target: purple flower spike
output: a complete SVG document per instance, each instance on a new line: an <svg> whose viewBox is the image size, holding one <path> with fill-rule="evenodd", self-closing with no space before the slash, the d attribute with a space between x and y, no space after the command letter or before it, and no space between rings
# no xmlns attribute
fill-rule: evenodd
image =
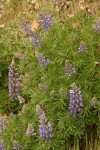
<svg viewBox="0 0 100 150"><path fill-rule="evenodd" d="M73 68L72 64L69 63L69 61L66 61L65 65L65 69L63 70L65 70L65 74L68 76L72 76L76 71L76 68Z"/></svg>
<svg viewBox="0 0 100 150"><path fill-rule="evenodd" d="M49 28L53 26L53 21L50 16L44 13L42 13L40 14L40 18L39 22L43 27L44 30L48 30Z"/></svg>
<svg viewBox="0 0 100 150"><path fill-rule="evenodd" d="M22 23L22 27L26 35L28 35L33 44L34 44L37 48L41 42L43 42L41 39L41 38L40 34L36 33L37 32L32 32L31 29L31 25L28 23L24 23L26 22Z"/></svg>
<svg viewBox="0 0 100 150"><path fill-rule="evenodd" d="M37 58L39 63L41 67L45 67L49 65L50 64L50 60L46 58L44 58L46 57L41 54L39 52L37 55L36 53L36 58Z"/></svg>
<svg viewBox="0 0 100 150"><path fill-rule="evenodd" d="M49 137L51 138L55 137L54 136L53 132L52 134L53 130L52 126L50 122L48 122L47 125L47 129L49 133Z"/></svg>
<svg viewBox="0 0 100 150"><path fill-rule="evenodd" d="M38 117L40 125L39 123L39 130L40 138L47 138L45 139L49 140L54 137L53 130L51 123L49 122L48 121L46 117L44 112L38 104L36 107L36 113Z"/></svg>
<svg viewBox="0 0 100 150"><path fill-rule="evenodd" d="M3 145L2 141L1 143L0 141L0 150L4 150Z"/></svg>
<svg viewBox="0 0 100 150"><path fill-rule="evenodd" d="M96 33L100 33L100 19L97 23L96 21L95 24L94 30Z"/></svg>
<svg viewBox="0 0 100 150"><path fill-rule="evenodd" d="M22 28L25 33L25 34L29 36L31 34L30 29L31 31L31 27L29 23L23 22L22 24Z"/></svg>
<svg viewBox="0 0 100 150"><path fill-rule="evenodd" d="M40 127L39 128L40 138L44 138L47 137L46 125L42 124L38 126Z"/></svg>
<svg viewBox="0 0 100 150"><path fill-rule="evenodd" d="M5 128L7 127L7 122L3 120L2 116L0 116L0 150L4 150L3 145L3 143L1 137Z"/></svg>
<svg viewBox="0 0 100 150"><path fill-rule="evenodd" d="M20 145L18 141L14 140L13 143L13 150L22 150L22 146Z"/></svg>
<svg viewBox="0 0 100 150"><path fill-rule="evenodd" d="M86 51L87 49L85 42L82 41L80 44L80 48L79 46L78 51L79 53L82 52Z"/></svg>
<svg viewBox="0 0 100 150"><path fill-rule="evenodd" d="M75 83L74 82L71 86L72 89L69 91L70 98L69 105L68 109L69 113L70 114L74 117L77 113L81 111L84 106L83 102L82 93L81 95L81 90L77 87Z"/></svg>
<svg viewBox="0 0 100 150"><path fill-rule="evenodd" d="M34 128L33 128L32 124L28 124L28 127L25 134L27 135L25 136L35 136L37 134L34 132Z"/></svg>
<svg viewBox="0 0 100 150"><path fill-rule="evenodd" d="M8 87L9 91L9 96L11 100L13 100L17 98L19 94L20 89L19 88L19 77L18 79L19 73L17 73L17 69L16 69L14 64L10 64L12 65L10 66L8 75L9 79L9 83Z"/></svg>
<svg viewBox="0 0 100 150"><path fill-rule="evenodd" d="M2 135L3 131L7 126L7 122L4 121L1 115L0 118L0 135Z"/></svg>
<svg viewBox="0 0 100 150"><path fill-rule="evenodd" d="M12 118L15 118L16 116L16 114L13 114L12 112L8 115Z"/></svg>
<svg viewBox="0 0 100 150"><path fill-rule="evenodd" d="M30 38L33 44L37 47L38 47L41 42L42 42L40 34L38 34L34 32L34 34L33 32L30 36Z"/></svg>

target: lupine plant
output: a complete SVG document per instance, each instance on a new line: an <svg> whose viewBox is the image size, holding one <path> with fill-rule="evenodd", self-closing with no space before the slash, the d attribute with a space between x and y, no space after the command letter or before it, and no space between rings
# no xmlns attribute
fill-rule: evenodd
<svg viewBox="0 0 100 150"><path fill-rule="evenodd" d="M66 62L65 67L64 71L65 69L65 74L68 76L74 75L72 74L76 72L76 70L75 68L73 68L72 64L67 61Z"/></svg>
<svg viewBox="0 0 100 150"><path fill-rule="evenodd" d="M13 150L22 150L22 146L20 145L19 145L18 141L14 140L13 143Z"/></svg>
<svg viewBox="0 0 100 150"><path fill-rule="evenodd" d="M18 79L19 75L19 72L18 74L17 69L14 64L10 64L12 65L10 66L8 75L9 77L9 87L8 85L9 89L9 96L11 100L12 100L16 99L19 95L20 88L19 90L20 86L19 88L19 77Z"/></svg>
<svg viewBox="0 0 100 150"><path fill-rule="evenodd" d="M0 142L0 150L3 150L3 144L4 143Z"/></svg>
<svg viewBox="0 0 100 150"><path fill-rule="evenodd" d="M81 149L83 150L98 149L99 144L100 112L100 88L99 79L100 81L99 72L99 61L100 37L99 33L95 32L94 25L94 20L90 18L84 12L80 12L75 16L67 20L64 24L60 24L59 20L52 22L50 18L44 14L40 16L40 24L44 26L41 30L41 27L36 33L40 34L43 41L41 44L38 44L39 40L33 38L35 33L28 34L29 27L25 29L26 34L22 31L23 36L22 38L27 36L27 42L29 45L29 49L24 47L24 52L22 49L22 53L24 53L24 58L19 60L19 73L24 74L23 86L21 90L23 95L28 99L26 103L24 102L21 110L16 117L12 118L7 127L2 137L4 142L4 146L5 150L12 150L17 148L27 150L77 150ZM81 28L73 28L73 24L78 22L80 19L82 23ZM32 43L28 40L31 36ZM96 26L97 30L98 31L98 26ZM34 45L32 48L33 43Z"/></svg>
<svg viewBox="0 0 100 150"><path fill-rule="evenodd" d="M36 53L36 58L37 58L39 63L41 67L45 67L49 65L50 64L50 60L45 58L46 57L41 54L39 52L37 55Z"/></svg>
<svg viewBox="0 0 100 150"><path fill-rule="evenodd" d="M7 126L7 122L5 122L2 118L2 116L0 116L0 136L3 132L3 131Z"/></svg>
<svg viewBox="0 0 100 150"><path fill-rule="evenodd" d="M37 106L36 109L36 113L38 117L39 121L39 130L40 138L47 138L45 139L49 140L51 140L49 139L54 137L53 130L51 123L49 122L48 121L43 110L39 107L41 106Z"/></svg>
<svg viewBox="0 0 100 150"><path fill-rule="evenodd" d="M47 30L53 26L53 21L51 17L47 14L43 12L40 13L40 18L39 22L43 27L44 30Z"/></svg>
<svg viewBox="0 0 100 150"><path fill-rule="evenodd" d="M29 23L24 22L23 24L22 22L22 28L26 35L29 36L29 37L32 42L36 47L40 45L42 41L41 36L39 33L33 32L31 31L31 27Z"/></svg>
<svg viewBox="0 0 100 150"><path fill-rule="evenodd" d="M10 21L8 25L7 23L7 26L1 29L0 30L0 40L1 38L0 45L1 49L0 54L0 115L1 113L9 115L12 111L14 113L20 110L20 106L18 101L14 101L10 100L9 102L9 98L11 98L9 94L11 94L10 91L10 87L12 87L13 88L9 81L12 78L8 75L10 75L10 70L12 70L14 66L13 65L11 66L12 59L14 55L12 54L16 53L17 55L16 62L24 55L20 53L20 49L22 49L22 43L24 43L26 48L28 46L25 41L26 40L22 41L24 40L19 39L19 35L18 35L20 31L19 25L15 23L10 23ZM12 32L17 29L18 29L16 33ZM16 68L18 64L16 63L15 68ZM18 73L18 70L16 70L16 73ZM19 79L19 74L18 77Z"/></svg>
<svg viewBox="0 0 100 150"><path fill-rule="evenodd" d="M87 47L86 49L86 44L83 42L81 42L79 49L78 47L78 52L82 52L86 51Z"/></svg>
<svg viewBox="0 0 100 150"><path fill-rule="evenodd" d="M4 150L3 142L1 137L5 128L7 127L7 122L2 118L4 117L0 116L0 150Z"/></svg>
<svg viewBox="0 0 100 150"><path fill-rule="evenodd" d="M28 124L28 127L25 134L27 135L25 136L31 136L32 135L33 136L37 134L35 132L34 134L34 129L32 125L33 124Z"/></svg>
<svg viewBox="0 0 100 150"><path fill-rule="evenodd" d="M70 97L70 101L68 102L70 102L69 106L68 110L69 108L69 115L70 113L73 117L76 116L76 113L80 112L82 109L84 105L83 102L82 93L81 95L81 90L78 88L77 87L75 83L74 82L71 86L72 89L69 91Z"/></svg>

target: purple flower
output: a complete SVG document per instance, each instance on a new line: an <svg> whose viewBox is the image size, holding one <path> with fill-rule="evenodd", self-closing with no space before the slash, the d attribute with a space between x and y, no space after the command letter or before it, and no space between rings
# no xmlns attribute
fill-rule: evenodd
<svg viewBox="0 0 100 150"><path fill-rule="evenodd" d="M95 24L94 30L96 33L100 33L100 19L97 23L96 21Z"/></svg>
<svg viewBox="0 0 100 150"><path fill-rule="evenodd" d="M9 83L8 87L9 91L9 96L11 100L13 100L17 98L19 94L20 89L19 88L19 77L18 79L19 73L17 73L17 69L16 69L14 64L10 64L12 65L10 66L8 75L9 79Z"/></svg>
<svg viewBox="0 0 100 150"><path fill-rule="evenodd" d="M0 135L2 135L3 131L7 126L7 122L4 121L1 115L0 118Z"/></svg>
<svg viewBox="0 0 100 150"><path fill-rule="evenodd" d="M66 61L65 65L65 69L63 70L65 70L65 74L68 76L72 76L76 71L76 68L73 68L72 64L70 63L68 62L70 61Z"/></svg>
<svg viewBox="0 0 100 150"><path fill-rule="evenodd" d="M31 31L31 27L29 23L24 23L26 22L22 23L22 27L26 35L28 35L33 44L37 47L38 47L41 42L43 42L41 38L41 35L35 32L33 32Z"/></svg>
<svg viewBox="0 0 100 150"><path fill-rule="evenodd" d="M46 129L46 125L44 124L40 124L39 127L40 138L44 138L48 136L47 130Z"/></svg>
<svg viewBox="0 0 100 150"><path fill-rule="evenodd" d="M29 23L23 22L22 24L22 28L25 33L25 34L29 36L31 33L31 27Z"/></svg>
<svg viewBox="0 0 100 150"><path fill-rule="evenodd" d="M43 114L44 114L44 112L39 105L36 105L36 113L38 117Z"/></svg>
<svg viewBox="0 0 100 150"><path fill-rule="evenodd" d="M13 143L13 150L22 150L22 146L17 142L19 141L14 140Z"/></svg>
<svg viewBox="0 0 100 150"><path fill-rule="evenodd" d="M0 116L0 150L4 150L3 145L2 138L1 137L5 128L7 127L7 122L2 118L4 117Z"/></svg>
<svg viewBox="0 0 100 150"><path fill-rule="evenodd" d="M48 30L49 28L53 26L53 21L50 16L45 13L40 13L40 18L39 23L42 25L44 30Z"/></svg>
<svg viewBox="0 0 100 150"><path fill-rule="evenodd" d="M39 121L39 130L40 138L44 138L49 139L54 137L53 130L51 123L49 122L48 121L46 117L44 112L38 104L36 107L36 113L38 117Z"/></svg>
<svg viewBox="0 0 100 150"><path fill-rule="evenodd" d="M78 48L78 52L83 52L87 50L87 48L85 42L82 41L80 44L80 47Z"/></svg>
<svg viewBox="0 0 100 150"><path fill-rule="evenodd" d="M15 118L16 116L16 114L13 114L12 112L8 115L12 118Z"/></svg>
<svg viewBox="0 0 100 150"><path fill-rule="evenodd" d="M28 124L28 127L25 134L27 135L25 136L32 136L30 135L34 136L37 134L34 132L34 128L33 128L32 124Z"/></svg>
<svg viewBox="0 0 100 150"><path fill-rule="evenodd" d="M70 115L71 114L73 116L74 116L79 112L81 111L84 106L83 102L82 93L81 95L81 90L77 87L75 83L74 82L71 86L72 89L69 91L70 98L68 110Z"/></svg>
<svg viewBox="0 0 100 150"><path fill-rule="evenodd" d="M52 126L50 122L48 122L46 127L49 133L49 137L51 138L55 136L54 135L53 132L52 134L53 130Z"/></svg>
<svg viewBox="0 0 100 150"><path fill-rule="evenodd" d="M2 141L1 143L0 141L0 150L4 150L3 145Z"/></svg>
<svg viewBox="0 0 100 150"><path fill-rule="evenodd" d="M31 40L33 44L37 47L38 47L41 42L43 42L41 38L41 35L35 32L31 34L30 37Z"/></svg>
<svg viewBox="0 0 100 150"><path fill-rule="evenodd" d="M46 58L44 57L46 56L41 55L43 54L37 53L36 55L36 59L37 58L39 63L41 67L45 67L49 65L50 64L50 60Z"/></svg>

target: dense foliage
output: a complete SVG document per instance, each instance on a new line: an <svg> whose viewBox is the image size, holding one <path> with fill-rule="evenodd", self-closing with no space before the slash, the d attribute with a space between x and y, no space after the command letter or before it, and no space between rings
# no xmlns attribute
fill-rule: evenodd
<svg viewBox="0 0 100 150"><path fill-rule="evenodd" d="M8 73L11 60L13 56L15 57L14 62L20 75L19 79L20 84L20 96L18 92L18 97L17 101L13 96L13 101L9 101L10 108L9 112L16 113L16 117L13 116L10 120L8 125L4 132L3 137L4 146L6 150L19 149L28 150L70 150L72 146L76 150L81 148L87 150L91 147L91 143L98 146L99 135L100 115L100 100L99 102L100 94L99 90L100 88L99 80L100 81L99 71L100 63L99 65L100 35L100 24L97 20L92 19L83 12L79 12L77 15L69 19L63 24L54 18L50 20L51 18L44 13L40 17L40 26L36 32L32 32L28 24L24 23L24 25L12 26L12 29L15 31L19 29L19 35L13 35L13 30L12 31L12 41L8 41L1 46L8 51L2 52L2 56L0 56L3 60L4 67L2 72L2 63L1 65L1 78L0 83L6 87L4 93L7 92L7 94L3 94L2 97L3 99L7 99L8 89L7 90L8 82L5 83L2 79L3 77L3 73ZM13 49L15 49L17 53L13 53ZM8 63L5 63L5 58L7 59ZM96 26L94 21L97 21ZM11 79L10 81L9 81L12 86ZM13 83L16 78L13 79ZM13 38L15 43L13 43ZM1 32L5 32L5 30ZM12 64L10 70L11 71ZM15 87L13 84L13 88Z"/></svg>

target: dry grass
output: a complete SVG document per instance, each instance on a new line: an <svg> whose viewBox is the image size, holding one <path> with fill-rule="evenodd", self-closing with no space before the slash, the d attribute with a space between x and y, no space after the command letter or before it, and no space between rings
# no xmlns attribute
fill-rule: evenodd
<svg viewBox="0 0 100 150"><path fill-rule="evenodd" d="M48 10L49 8L49 11L54 9L59 12L60 15L62 19L66 19L68 17L73 17L77 12L77 11L81 10L86 12L89 16L93 17L94 15L98 17L100 14L100 2L98 0L92 1L94 2L89 1L85 1L87 2L80 0L79 1L73 0L69 1L61 0L57 0L60 2L56 4L54 1L55 0L36 0L35 3L30 3L25 0L6 0L3 7L0 12L1 13L0 20L1 24L10 23L8 22L22 20L30 21L37 17L37 12L41 11L42 10Z"/></svg>

